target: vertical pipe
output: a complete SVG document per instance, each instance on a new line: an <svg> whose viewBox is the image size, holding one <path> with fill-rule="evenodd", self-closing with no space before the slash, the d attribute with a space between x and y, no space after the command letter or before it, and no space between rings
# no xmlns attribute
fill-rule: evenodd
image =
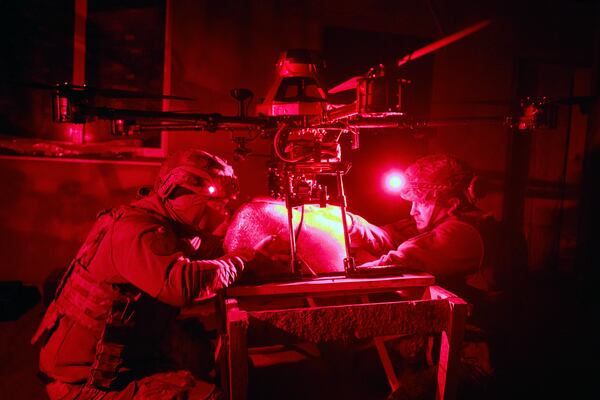
<svg viewBox="0 0 600 400"><path fill-rule="evenodd" d="M171 0L165 0L165 21L163 67L163 95L168 96L172 94L172 42L173 10L173 4ZM161 131L161 151L165 157L168 153L168 135L167 131ZM162 99L162 111L170 111L171 109L170 99Z"/></svg>
<svg viewBox="0 0 600 400"><path fill-rule="evenodd" d="M599 265L597 239L597 220L599 199L597 187L600 170L600 49L600 5L596 5L596 24L593 51L593 59L591 89L592 101L589 107L589 114L584 148L582 176L578 207L577 245L576 271L582 285L581 294L585 304L592 304L596 299L597 283L600 276L597 266Z"/></svg>
<svg viewBox="0 0 600 400"><path fill-rule="evenodd" d="M519 233L525 231L524 222L526 199L526 193L530 168L532 134L531 130L520 130L514 126L509 133L509 137L507 142L506 169L503 205L503 220L510 232ZM536 81L534 67L525 60L518 60L515 66L514 77L515 75L513 93L517 99L523 98L534 91ZM513 115L520 115L521 109L515 104L513 108Z"/></svg>
<svg viewBox="0 0 600 400"><path fill-rule="evenodd" d="M564 206L566 194L567 178L569 155L569 151L571 139L571 133L573 121L572 115L574 105L569 104L568 107L568 115L565 136L563 162L560 179L559 207L555 233L553 254L552 261L550 268L555 271L558 271L561 266L561 239L563 235ZM573 68L570 84L569 97L574 97L575 75L575 68Z"/></svg>
<svg viewBox="0 0 600 400"><path fill-rule="evenodd" d="M88 7L87 0L75 0L74 38L73 59L73 67L72 84L77 85L84 85L85 83L86 46L86 33L87 11Z"/></svg>
<svg viewBox="0 0 600 400"><path fill-rule="evenodd" d="M72 85L85 85L86 50L86 30L88 6L87 0L75 0L74 31ZM72 123L67 126L70 140L74 143L81 144L85 142L85 124L79 123Z"/></svg>

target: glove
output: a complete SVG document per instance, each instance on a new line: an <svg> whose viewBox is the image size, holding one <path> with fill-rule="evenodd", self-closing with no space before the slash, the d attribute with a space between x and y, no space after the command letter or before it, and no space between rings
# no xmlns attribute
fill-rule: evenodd
<svg viewBox="0 0 600 400"><path fill-rule="evenodd" d="M268 246L276 239L277 235L268 235L260 241L252 248L243 248L232 252L216 260L219 264L213 282L213 289L218 290L230 286L242 272L248 264L255 262L255 263L269 261L271 257L268 250Z"/></svg>

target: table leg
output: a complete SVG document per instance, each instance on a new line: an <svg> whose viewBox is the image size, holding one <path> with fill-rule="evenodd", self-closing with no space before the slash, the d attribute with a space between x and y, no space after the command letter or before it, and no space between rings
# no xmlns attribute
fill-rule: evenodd
<svg viewBox="0 0 600 400"><path fill-rule="evenodd" d="M244 400L247 398L248 378L248 354L246 336L248 325L248 317L246 312L239 310L236 300L232 299L226 300L227 318L227 329L228 345L227 353L228 379L229 399L234 400Z"/></svg>
<svg viewBox="0 0 600 400"><path fill-rule="evenodd" d="M455 398L457 389L459 376L458 375L460 361L460 357L465 324L468 308L468 304L460 298L452 297L447 299L449 306L449 313L446 328L441 334L441 342L439 362L438 366L437 385L436 399L441 400L451 400Z"/></svg>

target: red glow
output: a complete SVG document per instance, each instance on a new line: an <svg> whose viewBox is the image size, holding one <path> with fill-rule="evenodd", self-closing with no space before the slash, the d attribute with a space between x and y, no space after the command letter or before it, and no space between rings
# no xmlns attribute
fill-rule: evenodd
<svg viewBox="0 0 600 400"><path fill-rule="evenodd" d="M386 174L384 178L384 187L387 192L396 194L400 192L405 183L405 179L403 175L399 172L395 171L391 171Z"/></svg>

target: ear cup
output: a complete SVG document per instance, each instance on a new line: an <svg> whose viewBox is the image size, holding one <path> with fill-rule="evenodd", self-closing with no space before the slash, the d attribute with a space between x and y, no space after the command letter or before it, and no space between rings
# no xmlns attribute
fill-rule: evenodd
<svg viewBox="0 0 600 400"><path fill-rule="evenodd" d="M178 186L183 186L192 190L192 187L201 187L203 183L201 178L192 175L184 169L177 167L171 171L161 179L158 186L157 193L162 199L168 198Z"/></svg>
<svg viewBox="0 0 600 400"><path fill-rule="evenodd" d="M173 177L173 173L169 173L166 177L163 178L158 188L157 193L162 199L166 199L172 192L175 188L176 184Z"/></svg>

